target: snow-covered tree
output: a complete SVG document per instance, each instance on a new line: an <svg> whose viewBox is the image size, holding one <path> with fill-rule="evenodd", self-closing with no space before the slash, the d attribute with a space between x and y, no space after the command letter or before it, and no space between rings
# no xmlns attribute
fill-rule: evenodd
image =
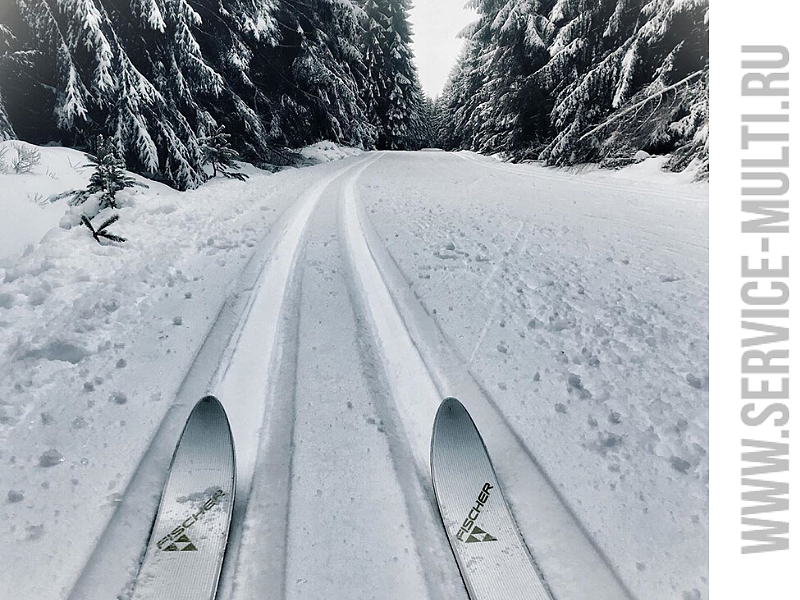
<svg viewBox="0 0 800 600"><path fill-rule="evenodd" d="M285 0L277 19L286 27L281 39L285 49L273 72L277 79L288 79L289 86L279 85L283 129L292 145L308 143L323 137L335 141L372 148L376 135L375 129L368 122L366 107L359 93L367 77L358 45L361 31L355 6L350 0Z"/></svg>
<svg viewBox="0 0 800 600"><path fill-rule="evenodd" d="M253 163L286 161L283 149L327 139L372 149L379 139L384 147L416 147L424 134L419 114L422 98L410 48L411 34L407 19L408 0L378 0L373 18L359 6L365 0L57 0L10 0L0 3L0 20L7 28L0 33L0 136L16 136L35 143L54 141L77 147L90 147L98 132L112 138L129 168L185 190L206 181L201 139L212 135L221 124L231 136L231 147ZM14 54L29 53L27 60L2 61L12 53L3 46L3 37L14 37ZM383 49L369 46L365 24L387 45Z"/></svg>
<svg viewBox="0 0 800 600"><path fill-rule="evenodd" d="M411 47L412 31L408 20L409 0L360 0L364 15L362 49L368 74L368 81L363 94L371 120L378 129L378 147L384 149L402 149L418 147L421 128L420 113L423 98Z"/></svg>
<svg viewBox="0 0 800 600"><path fill-rule="evenodd" d="M695 135L708 129L703 123L703 100L697 101L697 90L704 91L707 103L707 89L701 82L708 68L708 0L619 0L594 3L561 0L554 9L553 19L559 24L559 32L551 50L553 57L537 76L537 81L554 95L553 121L558 132L542 156L547 162L561 164L587 160L599 160L619 154L629 155L640 149L656 152L672 152L690 145L696 147ZM686 121L687 113L692 113L691 124ZM571 75L570 81L564 81L564 73Z"/></svg>
<svg viewBox="0 0 800 600"><path fill-rule="evenodd" d="M117 145L113 139L106 139L101 135L97 137L95 155L86 155L93 170L88 186L76 194L71 202L74 206L86 203L91 198L97 198L97 211L108 208L117 209L116 194L123 189L135 186L137 182L125 171L125 163L119 152Z"/></svg>
<svg viewBox="0 0 800 600"><path fill-rule="evenodd" d="M707 157L708 0L471 0L480 17L465 33L469 43L440 101L450 121L443 134L444 147L468 148L485 152L502 152L512 159L541 158L553 165L595 160L611 165L630 160L637 150L673 153L672 168L680 169L693 159Z"/></svg>
<svg viewBox="0 0 800 600"><path fill-rule="evenodd" d="M4 140L14 139L16 135L12 126L5 108L2 93L2 89L0 89L0 141L6 141Z"/></svg>
<svg viewBox="0 0 800 600"><path fill-rule="evenodd" d="M547 49L555 29L543 13L543 3L538 0L473 0L472 6L479 11L480 17L470 30L470 37L480 51L473 59L480 86L472 100L472 108L467 125L473 147L482 152L521 151L548 134L547 106L538 90L531 83L530 75L544 65L549 57Z"/></svg>
<svg viewBox="0 0 800 600"><path fill-rule="evenodd" d="M12 43L15 37L8 27L0 23L0 141L14 139L16 135L7 112L3 95L2 83L6 78L6 72L12 59L13 53Z"/></svg>
<svg viewBox="0 0 800 600"><path fill-rule="evenodd" d="M226 133L224 124L215 129L213 133L200 139L203 155L203 164L206 165L210 164L213 169L212 177L216 177L219 172L225 177L242 181L249 177L245 174L237 172L239 168L235 161L240 159L238 152L231 146L230 139L230 134Z"/></svg>

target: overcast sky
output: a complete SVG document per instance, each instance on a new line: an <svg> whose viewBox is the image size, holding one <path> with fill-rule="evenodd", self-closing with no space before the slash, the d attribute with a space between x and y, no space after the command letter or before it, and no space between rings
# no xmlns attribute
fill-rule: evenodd
<svg viewBox="0 0 800 600"><path fill-rule="evenodd" d="M437 97L442 89L461 49L464 41L456 36L462 29L476 18L475 12L463 8L468 0L415 0L410 16L414 32L414 50L423 89L431 97Z"/></svg>

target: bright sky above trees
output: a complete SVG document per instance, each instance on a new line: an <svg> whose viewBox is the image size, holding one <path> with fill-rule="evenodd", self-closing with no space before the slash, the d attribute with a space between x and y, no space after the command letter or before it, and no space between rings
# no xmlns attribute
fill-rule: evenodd
<svg viewBox="0 0 800 600"><path fill-rule="evenodd" d="M415 0L410 16L414 32L413 45L421 82L425 93L433 98L439 95L465 41L457 37L460 31L478 17L475 12L463 7L468 0Z"/></svg>

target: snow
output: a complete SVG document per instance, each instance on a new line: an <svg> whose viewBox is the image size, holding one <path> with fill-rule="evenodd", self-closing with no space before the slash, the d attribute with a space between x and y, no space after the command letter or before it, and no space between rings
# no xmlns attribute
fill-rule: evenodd
<svg viewBox="0 0 800 600"><path fill-rule="evenodd" d="M591 169L584 173L525 165L507 165L462 152L463 169L453 168L451 155L440 155L442 178L417 182L411 173L419 167L417 161L398 159L388 178L373 169L361 184L371 191L365 202L367 211L414 294L471 373L493 399L625 583L640 598L669 597L671 591L707 590L708 398L708 328L707 185L689 183L687 176L662 173L656 159L616 172ZM572 551L552 561L540 556L541 569L553 579L561 566L575 559ZM524 534L527 517L516 508ZM527 494L511 493L523 507ZM536 538L525 535L536 553Z"/></svg>
<svg viewBox="0 0 800 600"><path fill-rule="evenodd" d="M361 150L339 145L333 142L327 141L322 141L309 146L305 147L297 151L303 158L314 163L321 163L328 162L354 156L362 152Z"/></svg>
<svg viewBox="0 0 800 600"><path fill-rule="evenodd" d="M442 396L457 395L470 410L484 437L520 528L557 598L708 598L708 187L660 170L663 159L653 157L620 171L546 169L538 165L509 165L468 153L364 153L321 143L300 153L316 166L270 174L247 166L248 182L215 179L198 190L181 193L157 184L120 192L120 220L111 228L129 241L99 246L84 227L59 228L65 200L40 208L27 195L49 196L86 183L82 154L65 148L41 148L42 164L31 175L0 175L5 214L20 215L16 226L2 218L3 233L19 230L19 241L4 245L0 276L0 567L0 598L129 599L172 452L190 408L205 392L216 392L230 414L240 467L230 544L218 597L227 600L267 597L298 598L467 599L430 493L428 451L433 415Z"/></svg>
<svg viewBox="0 0 800 600"><path fill-rule="evenodd" d="M0 155L5 150L5 170L0 164L0 213L4 216L0 223L0 271L14 265L22 253L29 247L36 247L47 232L58 225L66 210L68 198L56 198L65 191L81 189L87 185L92 170L86 167L88 160L84 153L69 148L57 147L37 147L22 141L2 141L0 145ZM17 148L35 149L41 153L41 163L33 168L31 173L16 174L9 166L16 153ZM165 186L133 175L138 182L148 186L151 196L156 190L161 194L170 190ZM141 189L133 191L133 198L140 196Z"/></svg>

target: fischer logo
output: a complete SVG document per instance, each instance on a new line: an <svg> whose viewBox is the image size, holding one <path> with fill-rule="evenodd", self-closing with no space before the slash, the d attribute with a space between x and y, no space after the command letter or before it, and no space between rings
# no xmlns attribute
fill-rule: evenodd
<svg viewBox="0 0 800 600"><path fill-rule="evenodd" d="M197 551L197 547L193 544L186 534L186 531L190 528L207 512L220 503L220 499L226 494L221 490L217 490L209 499L205 501L198 511L187 518L167 535L157 542L157 546L160 550L169 552L180 551Z"/></svg>
<svg viewBox="0 0 800 600"><path fill-rule="evenodd" d="M489 499L493 486L486 482L479 494L474 506L470 511L460 528L457 534L457 539L465 543L471 543L497 541L495 538L480 528L476 526L476 522Z"/></svg>

